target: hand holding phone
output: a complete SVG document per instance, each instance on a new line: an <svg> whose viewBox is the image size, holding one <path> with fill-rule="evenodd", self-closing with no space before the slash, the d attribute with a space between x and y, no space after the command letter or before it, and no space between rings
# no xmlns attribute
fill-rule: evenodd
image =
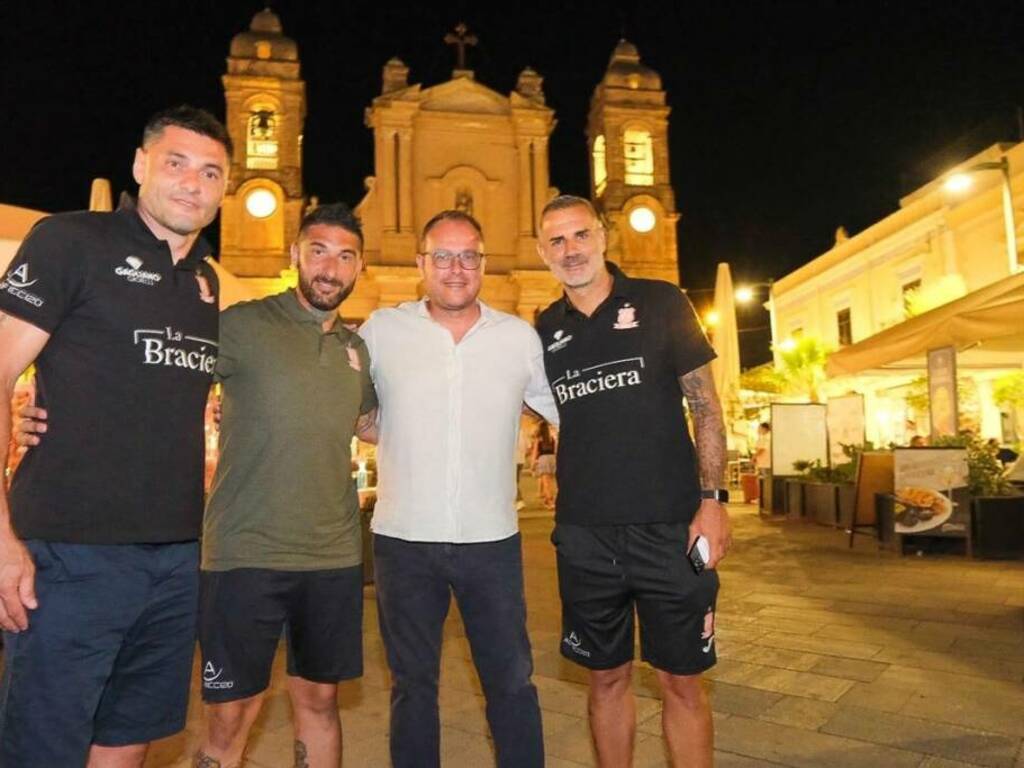
<svg viewBox="0 0 1024 768"><path fill-rule="evenodd" d="M695 572L699 575L706 567L710 557L710 548L707 540L703 535L699 535L688 553L688 557Z"/></svg>

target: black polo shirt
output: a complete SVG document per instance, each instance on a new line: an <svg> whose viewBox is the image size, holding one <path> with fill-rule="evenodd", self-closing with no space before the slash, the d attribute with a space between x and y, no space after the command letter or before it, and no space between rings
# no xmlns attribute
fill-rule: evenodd
<svg viewBox="0 0 1024 768"><path fill-rule="evenodd" d="M204 464L204 408L217 355L218 313L214 273L202 260L210 248L199 238L189 255L175 266L167 243L156 238L133 209L109 213L56 214L40 222L27 237L0 283L0 311L22 319L51 334L36 362L37 404L48 410L49 428L40 446L29 449L15 474L9 497L14 528L20 538L79 543L157 543L198 539L202 515Z"/></svg>
<svg viewBox="0 0 1024 768"><path fill-rule="evenodd" d="M612 293L589 318L575 309L564 295L541 314L536 325L544 346L545 367L558 407L561 421L557 457L558 494L556 520L563 524L594 525L690 522L700 502L696 453L686 425L679 378L715 358L691 305L679 288L665 281L629 278L610 262L607 266L614 279Z"/></svg>

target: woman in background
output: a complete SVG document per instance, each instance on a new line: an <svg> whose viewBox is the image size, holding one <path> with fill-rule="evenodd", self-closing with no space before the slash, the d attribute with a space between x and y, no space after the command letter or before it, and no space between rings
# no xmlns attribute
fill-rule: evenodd
<svg viewBox="0 0 1024 768"><path fill-rule="evenodd" d="M534 474L539 478L539 490L541 498L546 508L554 510L557 491L555 477L556 466L555 457L557 442L556 436L547 422L541 422L534 439L532 458L532 462Z"/></svg>

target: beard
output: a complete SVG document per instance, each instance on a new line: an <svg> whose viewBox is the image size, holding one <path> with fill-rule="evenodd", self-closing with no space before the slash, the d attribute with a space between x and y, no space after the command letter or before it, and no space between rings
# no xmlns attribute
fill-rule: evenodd
<svg viewBox="0 0 1024 768"><path fill-rule="evenodd" d="M308 280L300 271L299 278L299 290L308 303L316 309L327 311L335 310L350 294L354 286L354 282L346 286L341 281L320 279L315 276ZM326 296L317 292L314 283L318 283L322 286L335 286L339 289L336 293Z"/></svg>

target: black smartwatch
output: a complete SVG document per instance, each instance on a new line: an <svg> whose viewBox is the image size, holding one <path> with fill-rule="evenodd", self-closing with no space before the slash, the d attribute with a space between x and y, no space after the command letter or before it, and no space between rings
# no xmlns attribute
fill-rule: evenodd
<svg viewBox="0 0 1024 768"><path fill-rule="evenodd" d="M729 500L729 492L725 489L703 489L701 492L701 499L712 499L722 503L727 503Z"/></svg>

